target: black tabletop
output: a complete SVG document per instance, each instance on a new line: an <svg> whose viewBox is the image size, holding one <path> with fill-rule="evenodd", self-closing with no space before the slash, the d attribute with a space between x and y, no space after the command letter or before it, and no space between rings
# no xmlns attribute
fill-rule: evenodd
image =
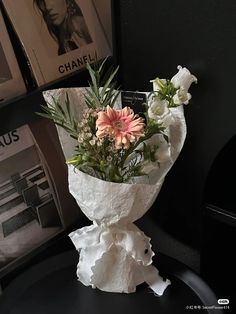
<svg viewBox="0 0 236 314"><path fill-rule="evenodd" d="M75 251L69 251L46 260L34 266L18 277L5 289L3 294L0 299L0 314L7 314L96 314L131 314L156 313L160 314L165 313L175 314L196 311L199 313L212 313L222 314L214 294L202 279L182 264L171 258L158 253L153 262L158 268L162 276L170 279L171 283L161 297L156 296L145 283L137 287L136 293L127 294L111 293L105 292L85 286L78 281L76 275L76 266L78 262L78 253Z"/></svg>

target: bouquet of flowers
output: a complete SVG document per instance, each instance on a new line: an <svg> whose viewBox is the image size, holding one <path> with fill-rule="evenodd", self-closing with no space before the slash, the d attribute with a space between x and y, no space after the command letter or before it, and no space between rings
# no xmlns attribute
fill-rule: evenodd
<svg viewBox="0 0 236 314"><path fill-rule="evenodd" d="M197 81L196 77L190 73L188 69L178 66L178 72L171 80L156 78L152 81L154 90L146 94L147 100L143 105L143 113L135 114L132 108L126 106L122 109L119 90L115 86L114 79L118 68L104 73L104 62L95 68L87 66L91 78L91 82L88 88L76 88L55 90L43 92L48 105L43 107L44 112L40 114L53 120L58 127L58 132L64 153L67 159L68 169L69 190L86 216L93 221L93 225L71 232L70 237L80 254L77 272L78 278L83 284L99 288L104 291L121 292L134 292L137 285L145 281L160 296L170 282L162 280L152 262L153 253L149 238L132 223L141 217L151 207L159 192L165 177L181 150L186 134L186 128L182 104L188 104L191 96L188 91L191 84Z"/></svg>

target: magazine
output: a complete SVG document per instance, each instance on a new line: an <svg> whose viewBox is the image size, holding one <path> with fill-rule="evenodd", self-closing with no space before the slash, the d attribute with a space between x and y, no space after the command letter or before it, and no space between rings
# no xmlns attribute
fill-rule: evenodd
<svg viewBox="0 0 236 314"><path fill-rule="evenodd" d="M26 90L22 76L20 71L18 65L14 52L4 21L1 11L0 12L0 102L7 100L13 97L17 96L26 92Z"/></svg>
<svg viewBox="0 0 236 314"><path fill-rule="evenodd" d="M39 86L64 76L70 73L85 67L87 63L92 63L97 59L99 60L111 55L111 51L99 20L92 0L62 0L58 1L32 0L3 0L3 4L26 53L34 75Z"/></svg>
<svg viewBox="0 0 236 314"><path fill-rule="evenodd" d="M65 229L68 225L69 220L78 218L79 209L77 205L72 208L70 202L67 203L69 210L61 202L61 198L57 196L62 193L65 201L68 199L69 192L63 190L63 183L57 182L54 176L55 169L50 169L51 161L47 156L49 152L42 150L45 148L40 146L40 141L38 142L34 136L34 129L39 127L40 121L33 126L24 125L1 136L0 137L0 277L6 273L8 265L13 263L17 264L22 256L25 256L54 237ZM57 152L54 151L54 164L58 164ZM50 140L44 138L45 144L51 147L56 145L50 144ZM68 219L64 219L70 214L73 208L75 213ZM49 131L47 123L44 127Z"/></svg>

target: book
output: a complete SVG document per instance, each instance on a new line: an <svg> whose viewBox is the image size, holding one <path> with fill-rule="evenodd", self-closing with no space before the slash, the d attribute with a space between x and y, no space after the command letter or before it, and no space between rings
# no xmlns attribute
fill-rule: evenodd
<svg viewBox="0 0 236 314"><path fill-rule="evenodd" d="M39 86L57 79L85 67L87 62L91 63L111 55L111 50L98 17L92 0L62 0L58 1L32 0L3 0L3 4L6 11L24 49L37 83Z"/></svg>
<svg viewBox="0 0 236 314"><path fill-rule="evenodd" d="M14 52L5 24L1 11L0 12L0 63L1 61L0 70L0 103L4 101L24 93L26 92L26 89L24 83Z"/></svg>
<svg viewBox="0 0 236 314"><path fill-rule="evenodd" d="M41 118L40 120L29 125L24 125L5 134L0 137L0 248L0 278L12 270L13 265L18 266L21 262L23 257L34 254L37 250L63 231L71 224L75 222L79 215L79 208L68 191L67 174L63 169L64 161L64 157L59 150L60 146L55 140L54 135L56 131L52 122ZM49 135L45 139L45 131ZM42 134L44 134L44 140L42 140ZM39 130L43 128L43 132Z"/></svg>

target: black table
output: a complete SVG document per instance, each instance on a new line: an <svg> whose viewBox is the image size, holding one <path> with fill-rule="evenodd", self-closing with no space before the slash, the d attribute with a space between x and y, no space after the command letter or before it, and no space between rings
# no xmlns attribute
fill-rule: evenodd
<svg viewBox="0 0 236 314"><path fill-rule="evenodd" d="M126 294L110 293L86 287L77 280L76 273L76 267L78 260L78 253L75 251L68 251L48 259L34 266L19 276L5 289L3 294L0 299L0 314L98 314L133 314L166 313L173 314L197 311L196 313L202 313L221 314L223 313L220 309L214 294L202 279L182 264L171 258L158 253L153 262L158 268L162 276L170 279L172 283L167 289L162 297L156 297L146 284L138 285L136 293Z"/></svg>

